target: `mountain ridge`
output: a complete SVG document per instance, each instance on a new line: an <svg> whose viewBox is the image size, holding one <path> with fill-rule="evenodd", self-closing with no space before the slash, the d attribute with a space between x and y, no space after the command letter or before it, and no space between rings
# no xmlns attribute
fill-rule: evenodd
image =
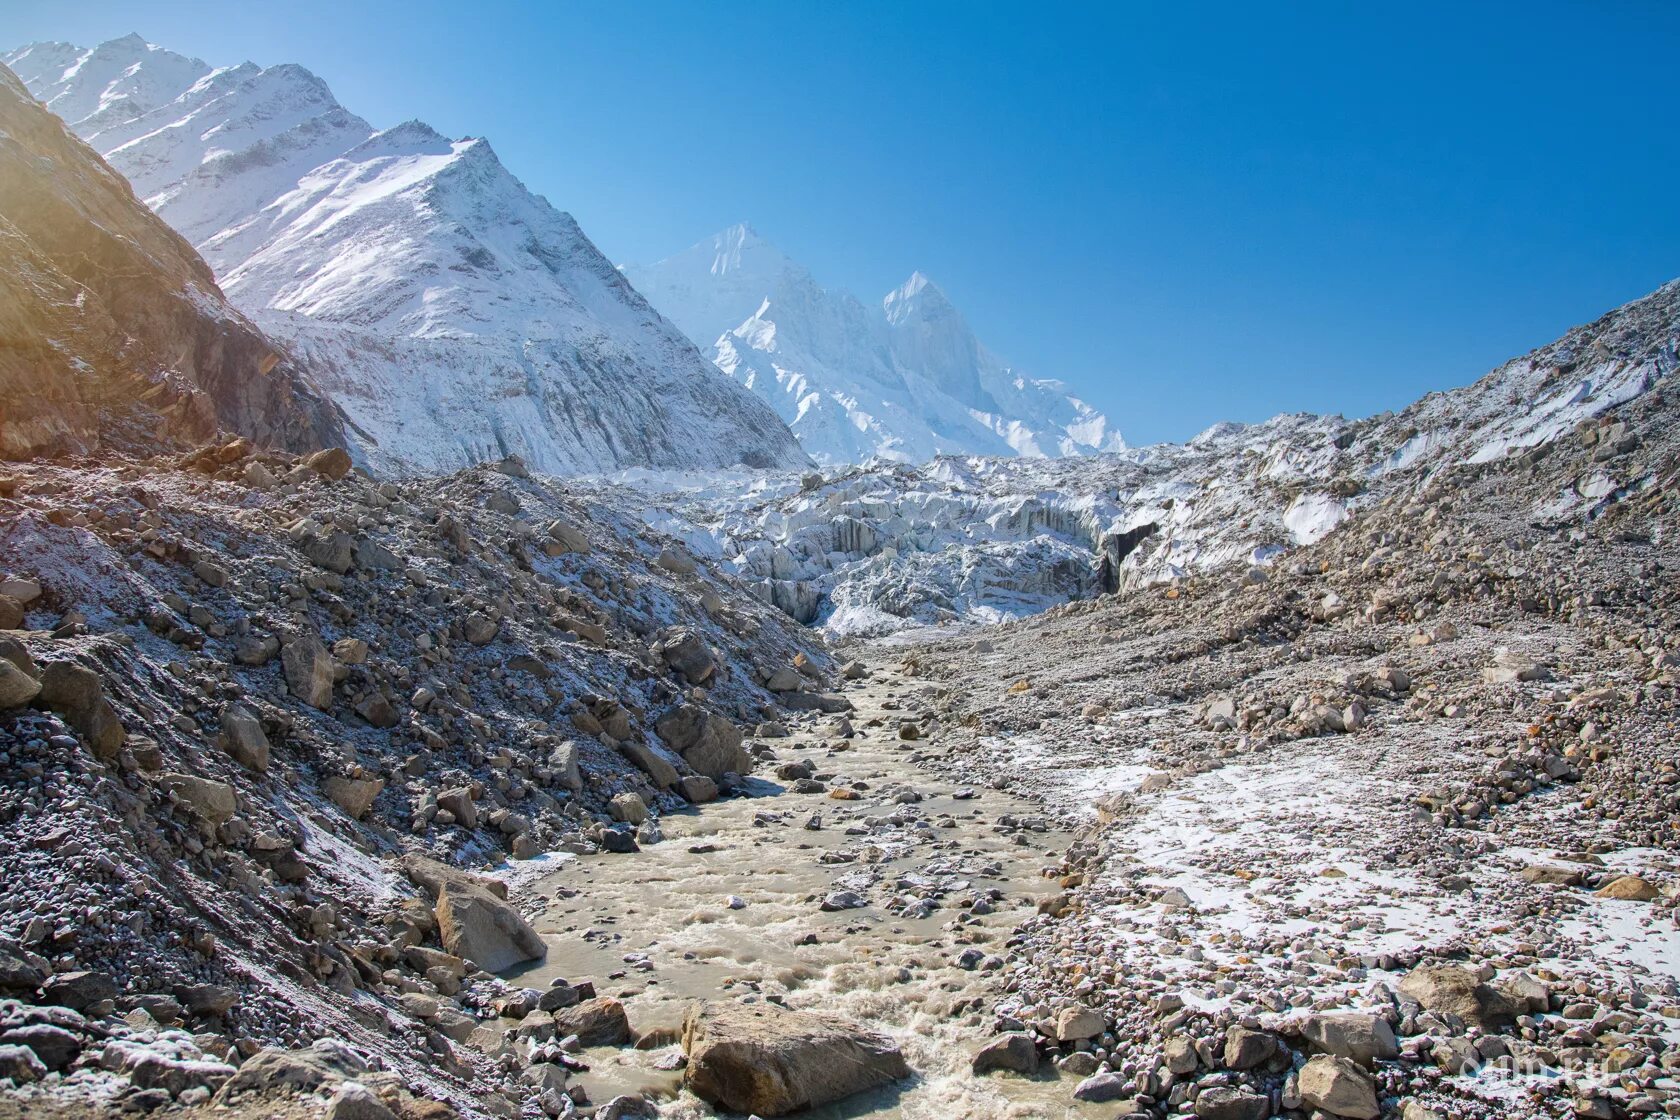
<svg viewBox="0 0 1680 1120"><path fill-rule="evenodd" d="M551 473L580 474L627 468L708 469L735 466L798 468L807 458L771 409L730 382L624 280L571 218L525 188L481 137L452 141L417 121L377 131L338 103L322 80L297 64L213 68L131 36L87 49L39 43L0 57L19 66L31 91L59 108L162 217L188 237L214 268L228 297L309 364L313 378L345 411L359 459L387 473L441 473L512 453Z"/></svg>
<svg viewBox="0 0 1680 1120"><path fill-rule="evenodd" d="M1054 456L1113 452L1126 445L1104 416L1068 393L1060 382L1027 378L986 350L944 292L920 270L872 306L843 290L823 286L807 268L764 239L744 221L719 232L656 264L623 266L633 283L725 372L772 404L816 459L835 464L871 460L922 462L942 454Z"/></svg>

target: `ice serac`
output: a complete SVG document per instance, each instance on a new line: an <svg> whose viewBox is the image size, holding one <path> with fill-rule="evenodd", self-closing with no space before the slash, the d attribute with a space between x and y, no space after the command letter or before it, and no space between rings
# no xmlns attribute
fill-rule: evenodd
<svg viewBox="0 0 1680 1120"><path fill-rule="evenodd" d="M717 371L679 331L643 301L568 216L524 188L482 139L450 140L417 121L378 131L339 104L323 81L298 65L211 67L129 37L88 49L41 43L5 55L30 86L133 183L146 202L198 247L233 301L291 349L345 414L357 451L376 471L438 473L515 452L540 471L583 473L633 467L706 469L737 465L797 468L807 460L773 409Z"/></svg>
<svg viewBox="0 0 1680 1120"><path fill-rule="evenodd" d="M34 98L11 71L0 65L0 458L88 453L101 447L149 452L209 438L219 430L232 430L267 445L296 451L343 444L344 434L336 412L300 373L285 351L227 303L207 265L186 242L138 200L123 179ZM150 87L134 82L135 98Z"/></svg>
<svg viewBox="0 0 1680 1120"><path fill-rule="evenodd" d="M1488 373L1468 386L1431 394L1402 410L1358 420L1293 412L1257 424L1217 423L1187 443L1152 445L1094 459L949 456L915 467L891 463L828 471L820 481L793 477L684 494L658 524L712 538L708 546L763 598L797 619L843 635L872 635L943 623L985 623L1031 615L1063 603L1239 566L1259 582L1278 561L1357 522L1360 511L1455 475L1509 462L1583 461L1558 489L1509 504L1537 526L1576 516L1596 517L1617 502L1672 484L1638 457L1639 436L1617 416L1672 382L1680 363L1680 281L1675 281Z"/></svg>
<svg viewBox="0 0 1680 1120"><path fill-rule="evenodd" d="M1061 383L1024 377L987 351L946 296L919 272L875 307L866 305L847 292L823 287L806 269L742 223L657 264L625 268L630 279L726 373L772 404L816 460L834 464L879 460L918 463L943 454L1057 456L1119 451L1126 446L1103 415L1069 395Z"/></svg>

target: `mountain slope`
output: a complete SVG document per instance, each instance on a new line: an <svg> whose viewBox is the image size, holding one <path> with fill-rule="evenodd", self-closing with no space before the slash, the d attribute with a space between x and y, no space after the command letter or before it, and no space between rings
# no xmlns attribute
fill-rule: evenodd
<svg viewBox="0 0 1680 1120"><path fill-rule="evenodd" d="M297 451L344 443L340 419L278 347L228 305L203 259L138 200L121 177L40 105L10 71L0 65L0 457L87 453L103 445L146 451L206 438L225 427L267 444Z"/></svg>
<svg viewBox="0 0 1680 1120"><path fill-rule="evenodd" d="M482 139L451 141L416 121L378 132L339 105L320 79L298 66L211 68L129 37L88 50L41 43L5 55L35 91L132 180L146 201L201 249L231 298L294 349L349 418L359 451L376 470L435 472L517 452L539 470L574 473L642 466L678 469L731 466L797 467L805 461L795 440L769 408L722 376L630 287L570 218L522 187Z"/></svg>
<svg viewBox="0 0 1680 1120"><path fill-rule="evenodd" d="M919 273L873 308L848 293L821 287L808 270L740 224L652 266L625 269L632 282L714 359L720 368L770 402L814 457L833 464L877 458L918 463L940 454L1055 456L1119 450L1125 445L1103 416L1070 396L1060 383L1023 378L982 347L961 315L937 287Z"/></svg>

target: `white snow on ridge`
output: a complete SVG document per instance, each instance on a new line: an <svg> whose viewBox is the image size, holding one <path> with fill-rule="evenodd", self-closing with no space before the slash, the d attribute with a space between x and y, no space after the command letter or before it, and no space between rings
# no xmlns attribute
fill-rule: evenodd
<svg viewBox="0 0 1680 1120"><path fill-rule="evenodd" d="M1056 456L1119 451L1126 445L1102 414L1070 395L1059 381L1027 379L1001 362L978 342L960 313L920 271L872 308L844 291L823 288L809 272L742 223L653 266L625 266L631 280L729 375L770 403L816 460L830 465L880 460L918 464L941 454Z"/></svg>
<svg viewBox="0 0 1680 1120"><path fill-rule="evenodd" d="M662 469L799 468L807 459L770 407L723 375L631 288L571 219L519 184L483 139L449 140L417 121L378 132L338 104L322 80L297 65L212 67L128 36L87 50L63 44L34 44L0 57L26 84L133 184L138 194L200 250L232 301L274 335L293 344L319 386L345 413L362 461L379 471L434 473L517 452L537 469L564 474L642 467Z"/></svg>

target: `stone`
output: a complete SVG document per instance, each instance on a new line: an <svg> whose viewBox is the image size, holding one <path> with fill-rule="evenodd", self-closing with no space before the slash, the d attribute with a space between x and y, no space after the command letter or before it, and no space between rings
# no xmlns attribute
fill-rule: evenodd
<svg viewBox="0 0 1680 1120"><path fill-rule="evenodd" d="M222 1015L239 1004L240 996L236 989L224 985L208 984L194 984L177 987L175 995L182 1007L195 1014L206 1015Z"/></svg>
<svg viewBox="0 0 1680 1120"><path fill-rule="evenodd" d="M335 447L316 452L305 459L304 464L323 478L333 481L340 480L352 469L353 463L349 454L344 449Z"/></svg>
<svg viewBox="0 0 1680 1120"><path fill-rule="evenodd" d="M1076 1085L1072 1096L1077 1100L1093 1103L1100 1103L1116 1101L1130 1094L1134 1090L1130 1079L1114 1072L1101 1072L1086 1078Z"/></svg>
<svg viewBox="0 0 1680 1120"><path fill-rule="evenodd" d="M103 1002L115 999L120 993L115 981L106 973L90 970L76 970L53 975L41 986L41 1003L66 1007L83 1013Z"/></svg>
<svg viewBox="0 0 1680 1120"><path fill-rule="evenodd" d="M677 785L682 777L674 764L662 753L649 744L633 740L627 740L619 744L620 752L646 774L658 789L665 790Z"/></svg>
<svg viewBox="0 0 1680 1120"><path fill-rule="evenodd" d="M464 786L445 790L438 793L436 798L439 808L450 813L460 826L470 830L476 828L478 823L478 810L470 788Z"/></svg>
<svg viewBox="0 0 1680 1120"><path fill-rule="evenodd" d="M473 612L466 617L462 624L462 632L468 642L474 645L483 646L494 640L499 631L499 624L481 612Z"/></svg>
<svg viewBox="0 0 1680 1120"><path fill-rule="evenodd" d="M1661 897L1661 891L1647 880L1635 875L1626 875L1617 878L1595 892L1596 897L1619 900L1645 902L1654 901Z"/></svg>
<svg viewBox="0 0 1680 1120"><path fill-rule="evenodd" d="M1391 1026L1385 1018L1373 1014L1346 1012L1311 1015L1302 1025L1302 1035L1321 1051L1348 1059L1368 1068L1380 1060L1393 1060L1399 1057L1398 1044Z"/></svg>
<svg viewBox="0 0 1680 1120"><path fill-rule="evenodd" d="M333 699L333 688L336 677L336 664L329 651L314 634L306 632L286 643L281 654L283 671L289 691L302 702L320 710L330 710Z"/></svg>
<svg viewBox="0 0 1680 1120"><path fill-rule="evenodd" d="M40 1080L48 1074L48 1068L32 1050L25 1046L12 1044L0 1044L0 1079L5 1079L18 1086Z"/></svg>
<svg viewBox="0 0 1680 1120"><path fill-rule="evenodd" d="M649 810L641 796L633 792L624 792L613 796L608 803L608 812L612 819L633 825L638 825L649 818Z"/></svg>
<svg viewBox="0 0 1680 1120"><path fill-rule="evenodd" d="M1168 1040L1163 1049L1163 1058L1168 1070L1176 1076L1186 1076L1194 1073L1200 1068L1200 1058L1194 1043L1189 1037L1177 1036Z"/></svg>
<svg viewBox="0 0 1680 1120"><path fill-rule="evenodd" d="M1477 979L1471 971L1455 965L1416 967L1398 985L1401 994L1415 1001L1427 1011L1456 1015L1467 1024L1486 1030L1493 1030L1509 1022L1519 1012L1513 1001Z"/></svg>
<svg viewBox="0 0 1680 1120"><path fill-rule="evenodd" d="M0 658L0 709L7 709L19 707L32 701L40 694L42 687L40 682L8 660Z"/></svg>
<svg viewBox="0 0 1680 1120"><path fill-rule="evenodd" d="M661 654L666 664L683 677L686 682L692 685L702 685L716 672L716 661L710 649L700 635L691 630L679 629L661 644Z"/></svg>
<svg viewBox="0 0 1680 1120"><path fill-rule="evenodd" d="M742 745L743 737L739 729L728 720L694 704L683 704L665 714L655 723L655 730L667 747L679 754L693 771L716 780L728 773L748 774L753 766L752 756Z"/></svg>
<svg viewBox="0 0 1680 1120"><path fill-rule="evenodd" d="M441 944L449 954L472 961L479 967L491 972L500 972L527 961L546 956L546 944L514 906L483 888L458 878L443 884L434 909Z"/></svg>
<svg viewBox="0 0 1680 1120"><path fill-rule="evenodd" d="M165 792L174 794L177 800L210 825L218 826L232 819L237 809L236 791L229 784L184 773L169 772L159 775L158 784Z"/></svg>
<svg viewBox="0 0 1680 1120"><path fill-rule="evenodd" d="M339 1085L328 1105L324 1120L397 1120L397 1116L389 1109L371 1089L358 1081L345 1081Z"/></svg>
<svg viewBox="0 0 1680 1120"><path fill-rule="evenodd" d="M770 691L777 692L790 692L800 690L803 684L803 678L797 671L786 666L772 673L765 683L765 688Z"/></svg>
<svg viewBox="0 0 1680 1120"><path fill-rule="evenodd" d="M63 1027L48 1023L27 1023L0 1031L0 1045L26 1046L37 1055L49 1070L64 1071L82 1051L82 1044L77 1034Z"/></svg>
<svg viewBox="0 0 1680 1120"><path fill-rule="evenodd" d="M23 627L25 619L25 613L24 606L11 596L0 594L0 630L17 630Z"/></svg>
<svg viewBox="0 0 1680 1120"><path fill-rule="evenodd" d="M67 662L48 662L42 669L38 702L60 714L85 738L97 758L106 759L113 758L126 740L126 733L116 713L104 696L102 680L93 670Z"/></svg>
<svg viewBox="0 0 1680 1120"><path fill-rule="evenodd" d="M1373 1082L1357 1064L1345 1058L1327 1054L1312 1057L1298 1072L1298 1092L1305 1103L1335 1116L1356 1120L1378 1120L1380 1110Z"/></svg>
<svg viewBox="0 0 1680 1120"><path fill-rule="evenodd" d="M279 653L281 645L278 639L271 635L245 635L236 641L234 659L238 664L255 667L265 665Z"/></svg>
<svg viewBox="0 0 1680 1120"><path fill-rule="evenodd" d="M971 1058L971 1070L974 1075L981 1075L996 1070L1001 1070L1031 1075L1037 1072L1039 1065L1039 1055L1033 1036L1026 1032L1010 1032L993 1039L979 1048Z"/></svg>
<svg viewBox="0 0 1680 1120"><path fill-rule="evenodd" d="M592 550L587 538L579 529L562 519L556 519L547 526L549 542L545 549L552 556L570 553L587 553Z"/></svg>
<svg viewBox="0 0 1680 1120"><path fill-rule="evenodd" d="M338 776L330 776L322 781L321 788L329 800L354 819L360 819L369 812L374 802L385 786L384 779L362 779Z"/></svg>
<svg viewBox="0 0 1680 1120"><path fill-rule="evenodd" d="M677 783L677 790L689 803L699 804L714 801L718 796L718 788L716 782L710 777L696 774L682 776Z"/></svg>
<svg viewBox="0 0 1680 1120"><path fill-rule="evenodd" d="M1223 1056L1224 1065L1233 1070L1248 1070L1264 1065L1278 1053L1278 1042L1274 1036L1266 1032L1233 1026L1227 1033Z"/></svg>
<svg viewBox="0 0 1680 1120"><path fill-rule="evenodd" d="M594 997L556 1011L553 1016L557 1036L563 1037L576 1035L583 1046L616 1046L626 1044L630 1038L629 1022L623 1006L618 1000L607 997Z"/></svg>
<svg viewBox="0 0 1680 1120"><path fill-rule="evenodd" d="M222 727L221 744L228 754L246 768L259 773L266 772L270 762L270 745L259 718L249 709L238 703L223 705L219 716Z"/></svg>
<svg viewBox="0 0 1680 1120"><path fill-rule="evenodd" d="M42 587L38 580L24 577L12 576L0 580L0 595L13 599L22 606L27 607L42 595Z"/></svg>
<svg viewBox="0 0 1680 1120"><path fill-rule="evenodd" d="M1055 1038L1061 1042L1074 1042L1083 1041L1100 1035L1106 1028L1106 1024L1102 1016L1087 1008L1081 1007L1066 1007L1058 1014L1055 1025Z"/></svg>
<svg viewBox="0 0 1680 1120"><path fill-rule="evenodd" d="M1264 1120L1271 1115L1270 1098L1245 1089L1222 1086L1204 1088L1197 1096L1194 1105L1194 1115L1201 1120Z"/></svg>
<svg viewBox="0 0 1680 1120"><path fill-rule="evenodd" d="M657 562L660 567L675 574L692 575L697 569L697 564L694 558L688 553L680 549L672 547L665 547L659 554Z"/></svg>
<svg viewBox="0 0 1680 1120"><path fill-rule="evenodd" d="M688 1059L683 1085L697 1096L730 1111L773 1117L824 1105L908 1076L910 1070L897 1046L887 1038L835 1020L766 1003L742 1004L709 1001L692 1006L684 1020L682 1046Z"/></svg>

